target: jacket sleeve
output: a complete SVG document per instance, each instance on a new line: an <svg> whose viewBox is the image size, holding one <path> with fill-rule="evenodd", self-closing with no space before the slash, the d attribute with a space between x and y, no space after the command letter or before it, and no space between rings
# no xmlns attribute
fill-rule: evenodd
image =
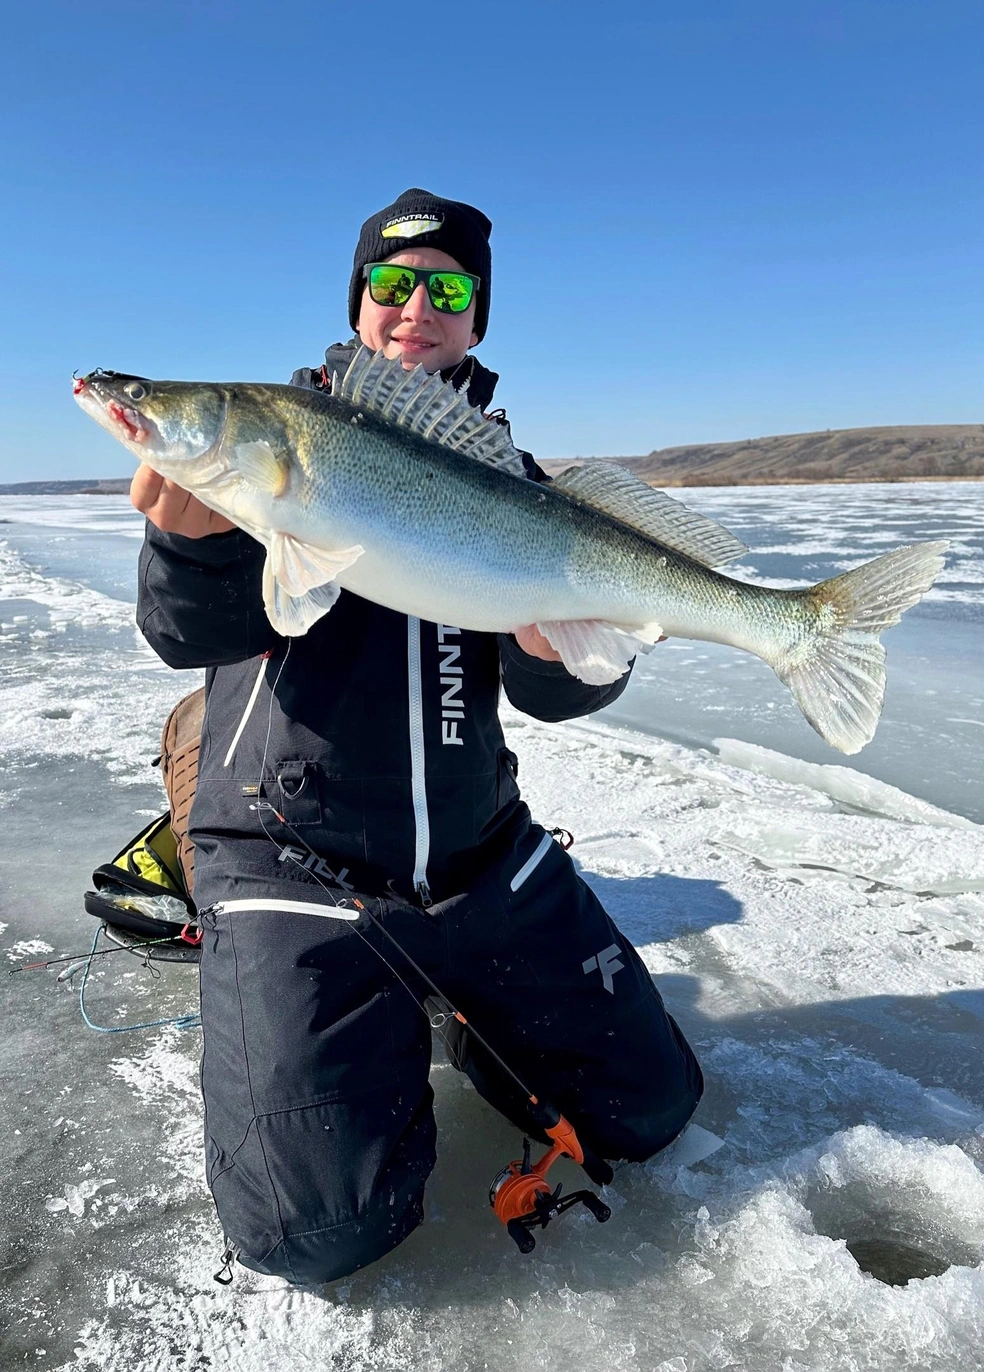
<svg viewBox="0 0 984 1372"><path fill-rule="evenodd" d="M240 529L195 539L163 532L148 522L138 570L137 624L152 648L170 667L185 668L223 665L247 660L270 649L278 639L262 604L262 571L265 552L261 545Z"/></svg>
<svg viewBox="0 0 984 1372"><path fill-rule="evenodd" d="M562 663L545 661L524 652L513 636L500 634L498 638L503 687L511 704L522 712L547 722L556 722L590 714L614 702L623 692L631 674L631 664L625 674L613 683L603 686L588 685L569 673Z"/></svg>

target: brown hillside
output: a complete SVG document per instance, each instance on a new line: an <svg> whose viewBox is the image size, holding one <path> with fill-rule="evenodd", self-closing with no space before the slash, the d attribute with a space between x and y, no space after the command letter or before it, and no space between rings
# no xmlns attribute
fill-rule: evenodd
<svg viewBox="0 0 984 1372"><path fill-rule="evenodd" d="M984 424L960 425L890 426L774 436L741 441L666 448L642 457L620 457L608 459L629 468L653 486L675 486L907 481L916 480L984 479ZM554 474L578 459L548 461L540 465Z"/></svg>

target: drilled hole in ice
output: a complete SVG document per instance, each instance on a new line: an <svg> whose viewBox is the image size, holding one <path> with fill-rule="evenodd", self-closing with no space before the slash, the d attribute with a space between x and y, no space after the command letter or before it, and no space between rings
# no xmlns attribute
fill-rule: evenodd
<svg viewBox="0 0 984 1372"><path fill-rule="evenodd" d="M941 1275L951 1267L951 1262L932 1253L892 1239L872 1238L846 1239L846 1246L860 1268L883 1283L895 1286L903 1286L912 1280Z"/></svg>
<svg viewBox="0 0 984 1372"><path fill-rule="evenodd" d="M947 1202L914 1185L910 1192L899 1185L899 1179L881 1178L879 1182L857 1180L830 1190L820 1187L806 1197L818 1233L843 1241L860 1269L888 1285L903 1286L910 1281L943 1274L952 1266L975 1266L982 1260L979 1227L969 1214L959 1221L947 1213Z"/></svg>

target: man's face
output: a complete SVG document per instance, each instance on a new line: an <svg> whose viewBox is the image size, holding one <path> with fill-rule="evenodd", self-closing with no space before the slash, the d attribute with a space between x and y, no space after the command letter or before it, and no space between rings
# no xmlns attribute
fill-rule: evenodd
<svg viewBox="0 0 984 1372"><path fill-rule="evenodd" d="M435 310L431 302L426 287L421 283L403 306L381 306L372 301L367 283L363 289L358 331L362 343L374 351L382 349L388 359L400 358L406 370L422 363L428 373L442 371L461 362L470 348L478 342L473 328L476 304L474 297L467 310L457 314ZM437 249L425 247L405 250L385 259L388 263L424 268L436 268L463 271L462 265L449 255Z"/></svg>

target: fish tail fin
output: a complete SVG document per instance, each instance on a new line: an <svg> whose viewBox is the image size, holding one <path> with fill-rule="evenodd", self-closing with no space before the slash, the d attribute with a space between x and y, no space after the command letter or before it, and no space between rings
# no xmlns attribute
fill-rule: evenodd
<svg viewBox="0 0 984 1372"><path fill-rule="evenodd" d="M903 546L850 571L820 583L805 593L817 608L820 628L808 643L800 644L773 667L791 691L809 723L828 743L849 755L857 752L872 739L881 712L885 687L885 649L879 639L882 632L898 622L903 612L918 602L943 567L947 540Z"/></svg>

